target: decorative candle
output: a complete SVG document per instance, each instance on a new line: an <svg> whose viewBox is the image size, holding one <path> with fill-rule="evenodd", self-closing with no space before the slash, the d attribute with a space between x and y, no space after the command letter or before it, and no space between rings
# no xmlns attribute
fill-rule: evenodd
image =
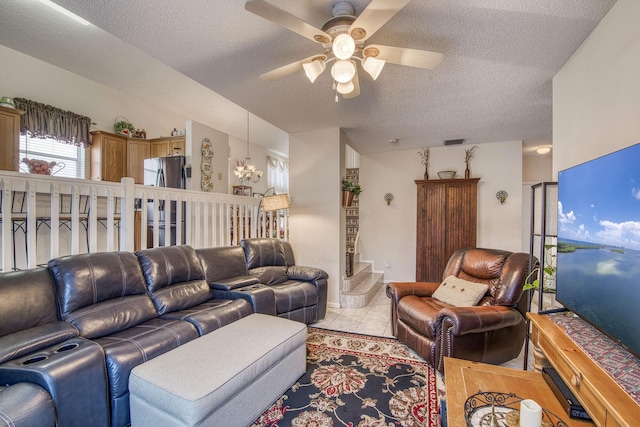
<svg viewBox="0 0 640 427"><path fill-rule="evenodd" d="M542 422L542 407L538 403L533 400L529 399L523 399L520 404L520 427L540 427Z"/></svg>

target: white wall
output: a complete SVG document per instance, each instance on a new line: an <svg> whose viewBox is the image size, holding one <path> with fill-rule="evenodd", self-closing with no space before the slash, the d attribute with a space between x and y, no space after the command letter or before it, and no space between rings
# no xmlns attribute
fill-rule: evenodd
<svg viewBox="0 0 640 427"><path fill-rule="evenodd" d="M290 240L294 250L297 264L317 267L326 271L329 275L328 301L330 306L339 308L339 285L343 270L344 246L340 224L341 210L341 160L344 151L340 138L340 130L336 128L291 134L289 151L290 167L290 194L291 198L290 221Z"/></svg>
<svg viewBox="0 0 640 427"><path fill-rule="evenodd" d="M555 178L559 171L634 144L640 141L640 27L637 22L640 15L640 2L636 0L618 0L592 33L553 79L553 134L554 148L553 169Z"/></svg>
<svg viewBox="0 0 640 427"><path fill-rule="evenodd" d="M415 280L416 216L416 186L414 181L422 178L424 170L416 149L360 155L360 183L364 191L360 196L360 236L359 245L362 259L373 260L376 269L385 271L385 281L406 281ZM478 187L478 246L517 251L521 250L522 182L522 141L480 144L471 162L471 177L481 177ZM430 179L437 179L437 170L456 170L459 178L464 176L465 150L471 147L463 146L432 147L429 173ZM507 191L509 196L504 205L494 196L499 189ZM388 207L383 198L388 191L395 196ZM384 268L388 260L390 267Z"/></svg>
<svg viewBox="0 0 640 427"><path fill-rule="evenodd" d="M187 133L189 140L187 141L186 158L187 164L191 164L192 168L192 178L187 180L187 188L193 190L200 191L202 173L201 169L202 159L202 142L207 137L213 146L212 171L213 192L220 193L227 193L228 185L228 164L229 142L229 135L194 121L187 121Z"/></svg>
<svg viewBox="0 0 640 427"><path fill-rule="evenodd" d="M90 117L95 124L91 129L113 132L114 120L119 116L125 117L137 128L146 129L148 139L163 136L169 136L174 128L185 129L187 118L169 110L116 90L60 68L0 45L0 96L22 97Z"/></svg>

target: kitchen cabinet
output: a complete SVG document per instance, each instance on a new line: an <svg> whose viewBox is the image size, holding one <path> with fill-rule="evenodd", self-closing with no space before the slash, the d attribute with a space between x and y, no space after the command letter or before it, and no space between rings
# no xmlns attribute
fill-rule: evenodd
<svg viewBox="0 0 640 427"><path fill-rule="evenodd" d="M186 136L178 136L174 137L157 138L150 140L150 157L161 157L179 155L185 155L185 144Z"/></svg>
<svg viewBox="0 0 640 427"><path fill-rule="evenodd" d="M24 111L8 107L0 106L0 150L3 154L0 157L0 169L14 171L18 171L18 165L13 161L20 158L19 149L20 115L24 114Z"/></svg>
<svg viewBox="0 0 640 427"><path fill-rule="evenodd" d="M451 179L423 180L415 181L417 186L417 229L416 252L416 281L441 282L443 272L450 257L457 249L476 246L477 222L477 185L479 178L472 179Z"/></svg>
<svg viewBox="0 0 640 427"><path fill-rule="evenodd" d="M151 157L150 152L150 142L144 139L137 139L129 138L127 141L127 176L134 178L136 184L144 184L144 159Z"/></svg>
<svg viewBox="0 0 640 427"><path fill-rule="evenodd" d="M127 163L127 137L102 131L91 132L92 138L92 143L90 151L90 178L93 180L99 180L116 182L120 182L123 177L128 176Z"/></svg>

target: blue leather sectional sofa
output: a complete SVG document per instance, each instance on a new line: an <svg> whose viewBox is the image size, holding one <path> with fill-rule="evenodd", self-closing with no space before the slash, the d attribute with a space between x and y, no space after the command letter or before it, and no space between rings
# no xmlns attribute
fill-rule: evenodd
<svg viewBox="0 0 640 427"><path fill-rule="evenodd" d="M309 324L325 318L327 297L327 273L317 268L296 266L291 244L275 239L246 239L237 247L194 249L187 245L162 247L135 252L109 252L67 256L50 260L47 267L15 272L0 273L0 426L126 426L130 424L128 382L130 372L135 366L254 312L274 315Z"/></svg>

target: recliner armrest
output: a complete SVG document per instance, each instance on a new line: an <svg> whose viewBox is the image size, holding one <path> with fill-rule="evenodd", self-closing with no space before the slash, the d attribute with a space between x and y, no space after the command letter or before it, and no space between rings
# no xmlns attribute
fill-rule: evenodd
<svg viewBox="0 0 640 427"><path fill-rule="evenodd" d="M288 267L287 271L287 275L290 280L297 280L313 282L317 281L319 279L328 279L328 274L323 270L318 268L312 267L292 265Z"/></svg>
<svg viewBox="0 0 640 427"><path fill-rule="evenodd" d="M6 336L0 337L0 364L41 350L42 349L65 341L75 337L80 336L78 330L70 324L61 321L47 324L20 331Z"/></svg>
<svg viewBox="0 0 640 427"><path fill-rule="evenodd" d="M414 295L420 297L430 297L440 284L439 283L425 282L392 282L388 284L386 291L387 296L392 299L396 305L402 297L409 295Z"/></svg>
<svg viewBox="0 0 640 427"><path fill-rule="evenodd" d="M442 309L438 315L437 324L440 325L447 320L452 324L453 328L450 332L454 335L458 336L475 333L481 333L516 325L524 320L523 316L514 308L507 306L474 306L472 307L450 307Z"/></svg>
<svg viewBox="0 0 640 427"><path fill-rule="evenodd" d="M259 283L259 281L256 277L252 276L239 276L226 279L220 279L208 284L214 290L219 290L226 291L233 290L247 286L252 285Z"/></svg>

